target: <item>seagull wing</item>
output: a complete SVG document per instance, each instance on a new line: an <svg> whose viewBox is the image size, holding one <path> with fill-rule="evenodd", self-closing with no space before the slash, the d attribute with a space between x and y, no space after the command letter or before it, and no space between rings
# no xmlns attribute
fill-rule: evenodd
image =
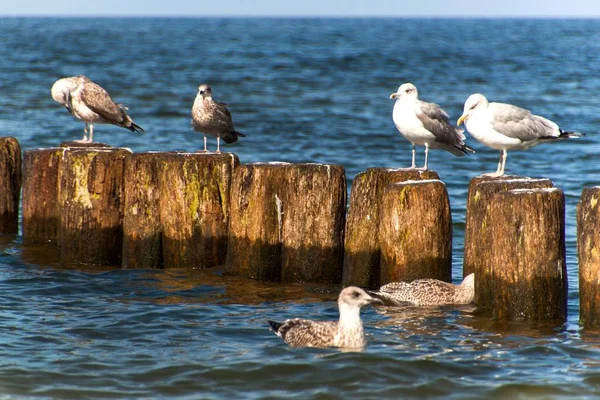
<svg viewBox="0 0 600 400"><path fill-rule="evenodd" d="M560 136L560 129L555 123L545 118L531 114L529 110L509 104L499 103L489 103L489 111L492 118L491 124L494 130L508 137L527 142L543 138L552 138Z"/></svg>

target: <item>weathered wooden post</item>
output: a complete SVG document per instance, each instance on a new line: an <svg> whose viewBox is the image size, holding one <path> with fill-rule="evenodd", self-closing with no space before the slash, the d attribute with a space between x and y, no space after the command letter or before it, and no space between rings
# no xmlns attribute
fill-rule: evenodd
<svg viewBox="0 0 600 400"><path fill-rule="evenodd" d="M162 153L159 158L158 181L160 193L159 202L159 211L162 230L162 251L165 268L179 267L194 268L205 268L224 264L227 250L227 230L230 212L229 205L231 178L234 170L239 163L237 156L230 153Z"/></svg>
<svg viewBox="0 0 600 400"><path fill-rule="evenodd" d="M287 169L288 188L285 198L281 204L284 215L282 229L282 282L291 282L340 283L342 278L343 256L343 235L346 207L346 181L344 168L340 165L304 164L290 164Z"/></svg>
<svg viewBox="0 0 600 400"><path fill-rule="evenodd" d="M422 278L433 278L451 282L451 272L452 230L450 205L445 184L439 180L424 180L420 181L407 181L388 185L383 192L380 226L381 258L381 284L397 281L410 281Z"/></svg>
<svg viewBox="0 0 600 400"><path fill-rule="evenodd" d="M107 149L79 149L69 148L64 151L64 156L59 168L59 190L58 203L60 219L58 240L61 264L87 264L109 266L121 266L122 238L123 177L125 160L130 151L126 149L113 148Z"/></svg>
<svg viewBox="0 0 600 400"><path fill-rule="evenodd" d="M553 186L552 182L547 179L533 179L525 177L509 176L497 177L479 176L472 179L469 185L467 201L465 235L463 270L463 277L473 272L475 273L475 303L481 312L491 311L492 297L493 293L489 258L491 254L490 250L493 245L495 238L493 228L489 220L490 201L495 194L513 189L530 188L549 188Z"/></svg>
<svg viewBox="0 0 600 400"><path fill-rule="evenodd" d="M492 314L494 318L514 320L522 319L535 321L542 320L565 320L567 311L567 278L565 256L564 195L559 188L546 188L544 189L517 189L499 193L493 196L490 203L489 220L494 239L492 245L488 250L491 254L489 261L492 273L493 289Z"/></svg>
<svg viewBox="0 0 600 400"><path fill-rule="evenodd" d="M24 153L23 166L22 222L24 244L43 243L56 243L59 227L58 191L59 187L58 180L60 164L63 157L64 148L47 148L43 149L28 150Z"/></svg>
<svg viewBox="0 0 600 400"><path fill-rule="evenodd" d="M346 193L344 167L333 165L272 163L244 164L238 168L233 179L231 197L231 216L229 230L227 269L230 273L268 281L337 283L341 281L343 227Z"/></svg>
<svg viewBox="0 0 600 400"><path fill-rule="evenodd" d="M380 262L381 256L379 232L382 197L385 187L392 183L414 180L440 179L435 171L420 171L413 169L398 169L370 168L354 177L345 229L343 275L343 286L349 286L380 287Z"/></svg>
<svg viewBox="0 0 600 400"><path fill-rule="evenodd" d="M596 328L600 327L600 203L600 186L594 187L584 188L579 202L577 208L577 226L579 273L580 321L583 326L587 328Z"/></svg>
<svg viewBox="0 0 600 400"><path fill-rule="evenodd" d="M162 268L163 264L162 249L162 228L160 220L160 214L159 201L161 194L159 187L158 180L161 153L149 152L151 153L132 153L125 159L124 184L123 244L123 255L122 262L123 268Z"/></svg>
<svg viewBox="0 0 600 400"><path fill-rule="evenodd" d="M230 273L244 276L263 281L280 281L281 277L283 222L283 201L286 192L287 176L283 172L286 164L280 163L241 164L233 176L231 188L231 212L228 235L228 246L226 268Z"/></svg>
<svg viewBox="0 0 600 400"><path fill-rule="evenodd" d="M19 142L13 137L0 137L0 233L14 234L18 233L18 216L22 177L21 164L21 148Z"/></svg>

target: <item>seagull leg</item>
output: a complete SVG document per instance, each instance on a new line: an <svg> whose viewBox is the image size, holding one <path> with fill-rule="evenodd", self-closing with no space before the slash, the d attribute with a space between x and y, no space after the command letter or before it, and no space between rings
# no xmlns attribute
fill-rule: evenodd
<svg viewBox="0 0 600 400"><path fill-rule="evenodd" d="M93 141L93 125L91 122L89 125L89 136L87 141L88 143L92 143Z"/></svg>
<svg viewBox="0 0 600 400"><path fill-rule="evenodd" d="M411 169L416 169L416 149L414 143L412 146L412 164L410 168Z"/></svg>
<svg viewBox="0 0 600 400"><path fill-rule="evenodd" d="M83 138L79 140L74 140L74 142L79 143L87 143L88 139L87 140L88 128L88 123L86 122L84 127L84 131Z"/></svg>
<svg viewBox="0 0 600 400"><path fill-rule="evenodd" d="M483 174L484 176L497 177L504 175L504 168L506 160L506 156L507 156L506 150L501 150L498 164L497 171L493 173L489 173Z"/></svg>
<svg viewBox="0 0 600 400"><path fill-rule="evenodd" d="M428 153L429 147L427 143L425 145L425 163L423 168L416 168L417 170L426 171L427 171L428 167Z"/></svg>
<svg viewBox="0 0 600 400"><path fill-rule="evenodd" d="M206 153L208 152L207 147L207 138L205 134L204 135L204 152Z"/></svg>
<svg viewBox="0 0 600 400"><path fill-rule="evenodd" d="M216 153L220 153L220 138L221 137L217 136L217 148Z"/></svg>
<svg viewBox="0 0 600 400"><path fill-rule="evenodd" d="M507 153L506 149L503 149L502 152L502 158L501 156L502 162L501 169L499 172L499 176L500 176L504 175L505 171L505 167L507 158Z"/></svg>

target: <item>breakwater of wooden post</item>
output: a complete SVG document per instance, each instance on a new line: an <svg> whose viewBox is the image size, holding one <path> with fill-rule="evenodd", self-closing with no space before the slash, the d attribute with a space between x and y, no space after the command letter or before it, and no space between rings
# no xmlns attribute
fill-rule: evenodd
<svg viewBox="0 0 600 400"><path fill-rule="evenodd" d="M18 217L22 177L22 169L21 165L22 159L20 143L13 137L0 137L0 233L18 234Z"/></svg>
<svg viewBox="0 0 600 400"><path fill-rule="evenodd" d="M81 148L66 144L61 148L28 150L25 154L23 193L23 243L57 243L62 264L88 264L134 268L203 268L224 265L224 272L269 281L355 284L372 287L396 280L407 281L427 277L450 281L452 236L450 204L445 186L434 171L370 169L357 175L353 185L348 217L346 221L346 183L344 167L337 165L279 163L241 164L234 154L158 152L132 153L128 150L86 145ZM564 319L567 285L564 258L564 196L549 180L511 177L494 178L476 177L469 186L465 240L465 273L476 272L476 306L500 319ZM595 205L595 195L589 195L581 204ZM584 249L596 248L583 240ZM2 165L20 166L15 160Z"/></svg>
<svg viewBox="0 0 600 400"><path fill-rule="evenodd" d="M350 198L350 202L345 227L343 286L351 286L378 287L381 283L381 250L380 229L381 213L384 191L389 184L406 181L440 179L435 171L420 171L413 169L400 169L370 168L354 177Z"/></svg>
<svg viewBox="0 0 600 400"><path fill-rule="evenodd" d="M578 240L577 244L579 267L580 323L586 328L600 329L600 203L600 186L583 188L580 200L577 206L577 234Z"/></svg>

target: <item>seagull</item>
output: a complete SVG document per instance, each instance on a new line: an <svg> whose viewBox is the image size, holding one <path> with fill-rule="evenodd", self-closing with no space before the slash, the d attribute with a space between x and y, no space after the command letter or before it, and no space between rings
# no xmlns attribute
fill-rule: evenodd
<svg viewBox="0 0 600 400"><path fill-rule="evenodd" d="M412 143L412 162L411 169L428 170L428 153L430 148L434 149L441 148L450 152L456 156L462 156L475 151L464 143L465 137L462 131L450 125L449 115L436 104L419 100L417 88L411 83L404 83L398 88L397 92L390 95L390 99L397 99L394 105L393 114L393 120L397 128L404 137ZM417 168L415 163L416 153L415 146L425 146L425 163L423 168Z"/></svg>
<svg viewBox="0 0 600 400"><path fill-rule="evenodd" d="M289 345L293 347L339 347L351 349L362 349L366 344L362 322L360 316L360 307L376 302L381 303L381 300L372 297L363 290L357 287L350 286L342 290L338 299L338 303L340 315L339 321L315 321L297 318L287 320L282 323L268 321L272 331Z"/></svg>
<svg viewBox="0 0 600 400"><path fill-rule="evenodd" d="M74 141L82 143L89 143L93 142L93 129L95 123L112 124L126 128L133 132L145 132L142 128L133 122L133 121L127 113L127 108L120 104L114 103L107 91L83 75L59 79L53 85L51 91L52 98L57 102L64 105L71 114L85 123L84 134L83 139ZM89 138L87 136L89 128Z"/></svg>
<svg viewBox="0 0 600 400"><path fill-rule="evenodd" d="M417 306L433 306L457 304L468 304L474 301L474 272L464 278L461 284L455 285L435 279L421 279L410 282L395 282L384 285L376 292L372 293L375 297L390 301L393 305L402 305L408 303Z"/></svg>
<svg viewBox="0 0 600 400"><path fill-rule="evenodd" d="M484 95L477 93L469 96L464 105L463 113L456 123L460 126L463 122L470 134L479 142L493 149L500 150L500 158L496 172L485 174L487 176L500 176L504 175L507 156L507 150L525 150L545 142L582 136L583 134L576 132L565 132L556 123L538 115L534 115L528 110L509 104L489 102Z"/></svg>
<svg viewBox="0 0 600 400"><path fill-rule="evenodd" d="M235 130L230 112L227 108L227 104L218 102L212 99L212 89L207 84L200 84L192 109L192 118L191 122L194 129L204 134L204 152L207 152L207 141L206 134L212 135L217 137L217 148L216 152L220 154L220 137L227 143L232 143L238 140L238 136L246 137L245 135Z"/></svg>

